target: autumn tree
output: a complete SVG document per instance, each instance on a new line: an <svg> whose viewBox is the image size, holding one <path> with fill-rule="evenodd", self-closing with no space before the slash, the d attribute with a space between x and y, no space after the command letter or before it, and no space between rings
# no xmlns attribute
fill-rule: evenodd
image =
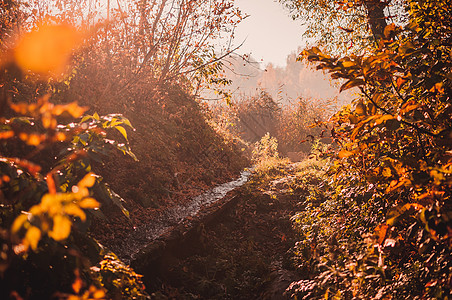
<svg viewBox="0 0 452 300"><path fill-rule="evenodd" d="M326 297L330 295L364 298L412 298L448 298L451 294L452 273L451 258L452 225L450 217L452 128L450 122L452 117L451 102L452 84L451 79L451 8L446 1L429 1L412 0L407 2L409 21L403 27L392 23L385 27L376 47L364 55L353 55L342 57L332 57L315 47L302 53L304 57L318 64L318 68L328 71L332 77L346 79L340 90L357 87L361 94L352 104L344 107L335 115L332 135L340 148L330 172L335 182L324 205L330 222L340 224L337 229L330 225L320 225L320 234L330 231L330 238L317 248L321 254L315 269L317 273L313 281L300 281L296 289L299 296L308 299ZM316 291L309 287L315 281Z"/></svg>
<svg viewBox="0 0 452 300"><path fill-rule="evenodd" d="M335 51L345 53L352 53L373 45L375 41L383 37L386 25L393 22L402 23L406 21L405 6L405 0L392 0L388 1L376 0L353 0L337 1L317 0L313 1L303 0L279 0L287 8L294 19L301 19L306 27L305 36L308 38L313 38L329 51Z"/></svg>
<svg viewBox="0 0 452 300"><path fill-rule="evenodd" d="M240 11L233 6L233 1L152 0L144 1L117 2L115 8L111 7L106 22L103 26L93 25L95 18L89 15L85 16L83 26L90 28L96 33L91 34L79 65L79 76L75 76L71 81L76 91L80 85L93 92L92 96L101 102L105 99L119 98L118 95L148 86L152 89L169 83L183 86L186 91L196 95L203 84L214 79L219 72L221 58L234 49L227 49L227 43L224 44L225 52L219 55L212 42L220 37L226 41L230 38L234 27L242 18ZM100 84L84 78L92 78L96 74L101 74ZM72 1L62 1L68 3Z"/></svg>
<svg viewBox="0 0 452 300"><path fill-rule="evenodd" d="M104 252L98 243L87 234L87 225L94 216L106 218L99 206L114 203L128 213L100 176L93 173L93 163L115 150L134 157L128 145L126 128L131 128L130 122L121 115L85 115L88 108L75 103L55 104L50 94L25 99L26 95L20 93L18 87L27 85L24 75L44 81L59 77L68 64L72 53L80 41L77 29L67 24L43 24L19 34L21 18L27 15L18 1L3 2L0 8L5 14L0 21L2 25L0 64L1 83L0 140L0 274L0 298L5 299L76 299L135 298L143 299L147 297L138 275L117 260L113 254ZM113 131L120 133L121 138L112 137ZM89 270L97 264L96 271ZM125 284L117 284L117 279Z"/></svg>

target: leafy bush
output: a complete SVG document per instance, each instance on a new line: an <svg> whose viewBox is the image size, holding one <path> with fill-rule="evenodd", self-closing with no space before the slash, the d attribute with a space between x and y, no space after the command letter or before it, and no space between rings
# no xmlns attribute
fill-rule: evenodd
<svg viewBox="0 0 452 300"><path fill-rule="evenodd" d="M332 135L341 147L329 171L330 177L323 182L321 190L312 192L308 209L293 218L302 237L296 248L300 268L310 273L305 279L292 285L292 290L297 297L306 299L333 298L396 299L419 298L427 299L450 298L452 277L451 243L452 229L450 200L452 183L451 178L452 152L451 101L452 79L449 75L452 69L450 36L452 28L450 6L443 1L413 1L408 1L410 23L403 28L392 24L386 27L383 37L374 52L367 55L333 58L314 48L303 52L309 59L319 62L319 67L331 71L333 78L346 78L341 90L357 87L361 90L361 97L335 115Z"/></svg>
<svg viewBox="0 0 452 300"><path fill-rule="evenodd" d="M74 102L56 105L51 102L49 95L38 97L36 101L19 101L11 95L10 84L21 84L20 72L11 72L12 69L19 67L33 76L31 70L45 76L63 66L72 49L47 49L57 51L62 57L57 59L57 65L46 66L47 61L20 44L14 51L23 51L24 59L1 67L0 74L3 79L13 75L0 88L0 102L3 106L0 118L0 189L0 238L1 275L0 284L1 298L34 299L62 298L67 299L100 299L111 298L113 294L105 289L109 287L108 281L98 281L94 266L103 259L103 249L88 235L87 228L94 216L106 218L99 208L103 204L113 202L120 206L124 213L128 213L117 200L112 198L112 194L101 178L93 173L94 162L100 162L114 150L135 158L128 145L126 127L132 128L130 122L121 115L100 116L96 114L83 116L87 109ZM48 43L58 48L59 43L45 38L58 39L70 29L59 25L46 25L25 35L24 39L38 48ZM146 298L142 285L136 280L126 287L134 290L128 294L137 299ZM111 139L113 131L120 133L122 141ZM131 270L122 279L136 277ZM28 64L30 60L38 65Z"/></svg>
<svg viewBox="0 0 452 300"><path fill-rule="evenodd" d="M254 144L254 148L252 153L253 155L253 161L258 162L266 160L272 158L278 158L279 154L278 153L278 143L275 137L271 137L269 133L267 133L261 138L262 139Z"/></svg>

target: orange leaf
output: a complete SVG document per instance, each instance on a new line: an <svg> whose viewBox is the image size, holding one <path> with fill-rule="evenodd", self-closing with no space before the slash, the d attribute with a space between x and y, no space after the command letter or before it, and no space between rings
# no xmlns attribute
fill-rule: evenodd
<svg viewBox="0 0 452 300"><path fill-rule="evenodd" d="M346 150L341 150L338 155L340 159L341 158L346 158L353 155L354 153L350 151Z"/></svg>
<svg viewBox="0 0 452 300"><path fill-rule="evenodd" d="M9 130L7 131L0 132L0 139L8 139L14 136L14 131Z"/></svg>
<svg viewBox="0 0 452 300"><path fill-rule="evenodd" d="M49 173L46 177L46 181L48 186L49 192L49 194L56 194L56 187L54 179L51 173Z"/></svg>
<svg viewBox="0 0 452 300"><path fill-rule="evenodd" d="M97 201L93 198L86 198L84 199L77 204L82 208L87 209L94 209L99 207L100 205L98 201Z"/></svg>
<svg viewBox="0 0 452 300"><path fill-rule="evenodd" d="M14 54L15 59L19 67L25 70L30 70L34 72L46 75L50 72L57 75L63 71L69 60L72 51L80 41L80 36L71 26L65 25L44 25L39 26L37 29L23 35L16 48Z"/></svg>
<svg viewBox="0 0 452 300"><path fill-rule="evenodd" d="M406 81L406 80L400 77L398 79L397 77L396 84L399 89Z"/></svg>
<svg viewBox="0 0 452 300"><path fill-rule="evenodd" d="M31 226L27 231L26 235L25 236L25 243L31 247L33 249L31 250L36 250L39 242L41 238L41 230L38 228L34 226Z"/></svg>
<svg viewBox="0 0 452 300"><path fill-rule="evenodd" d="M75 276L74 282L72 283L72 287L73 291L78 295L83 285L83 282L80 277L80 273L78 269L77 268L74 272Z"/></svg>
<svg viewBox="0 0 452 300"><path fill-rule="evenodd" d="M375 232L378 237L378 242L380 245L384 241L387 234L387 232L390 226L386 224L380 224L375 228Z"/></svg>
<svg viewBox="0 0 452 300"><path fill-rule="evenodd" d="M79 181L80 182L76 185L81 188L92 187L94 184L96 180L96 177L94 173L91 172L87 174Z"/></svg>
<svg viewBox="0 0 452 300"><path fill-rule="evenodd" d="M69 236L71 229L72 222L70 221L68 217L60 215L56 215L53 219L53 226L52 230L48 233L50 237L57 241L63 240L67 238Z"/></svg>
<svg viewBox="0 0 452 300"><path fill-rule="evenodd" d="M88 109L88 107L83 107L79 106L76 102L72 102L72 103L67 104L67 110L71 115L72 117L77 118L81 117Z"/></svg>

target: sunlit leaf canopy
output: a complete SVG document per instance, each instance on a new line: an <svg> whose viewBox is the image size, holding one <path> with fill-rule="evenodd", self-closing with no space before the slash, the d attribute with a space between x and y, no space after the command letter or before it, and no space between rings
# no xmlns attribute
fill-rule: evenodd
<svg viewBox="0 0 452 300"><path fill-rule="evenodd" d="M450 39L450 9L433 1L410 1L410 21L405 27L389 24L383 31L383 38L377 41L378 47L374 48L373 52L365 55L333 58L315 47L301 53L309 60L318 62L318 68L328 70L334 78L343 78L347 80L342 86L341 91L358 86L361 92L360 97L351 105L345 107L336 114L333 120L337 122L334 133L342 148L338 155L342 161L335 170L335 176L345 179L352 168L377 188L390 201L405 208L397 216L409 211L420 213L420 219L435 240L450 244L451 238L450 210L451 162L450 148L452 144L450 97L451 88ZM395 217L388 216L388 224L395 225ZM437 213L435 218L432 214L433 210Z"/></svg>
<svg viewBox="0 0 452 300"><path fill-rule="evenodd" d="M384 18L388 23L403 24L407 23L406 0L381 1L367 0L346 0L342 1L314 0L279 0L288 10L293 19L300 19L304 24L306 29L304 35L312 44L317 45L326 51L332 54L342 55L362 53L374 45L374 38L369 21L369 7L377 6L384 4Z"/></svg>
<svg viewBox="0 0 452 300"><path fill-rule="evenodd" d="M451 202L452 173L451 80L451 7L447 1L423 0L405 1L408 18L404 23L396 23L390 18L383 18L388 26L370 28L376 40L366 51L345 55L332 49L313 47L303 51L301 55L316 64L318 68L329 72L334 79L344 79L341 90L356 88L360 91L352 103L342 108L333 117L332 135L340 148L329 171L334 183L321 210L326 216L317 221L309 210L295 218L308 238L314 229L326 238L335 232L337 236L322 245L324 256L318 259L316 279L296 282L296 295L303 299L337 296L343 297L408 299L420 295L425 298L446 298L450 296L452 235ZM301 239L300 256L306 258L306 266L313 256L301 252L312 240ZM387 5L394 1L369 1L353 1L351 7L373 3ZM341 227L338 231L330 224L321 223L331 221L329 213L336 214ZM299 4L303 1L287 1ZM315 284L315 290L308 285ZM367 14L372 10L367 6ZM360 249L359 243L366 245ZM342 1L342 5L350 2Z"/></svg>
<svg viewBox="0 0 452 300"><path fill-rule="evenodd" d="M60 79L62 74L72 77L77 68L87 68L94 65L104 76L103 80L119 93L137 81L163 83L176 80L195 93L200 89L205 81L220 74L221 57L233 51L230 47L234 28L243 18L241 11L233 5L234 0L224 1L147 0L141 1L76 1L62 0L60 1L30 1L25 4L12 2L17 14L4 14L15 18L10 23L19 22L21 27L4 28L7 38L2 41L5 50L12 43L16 46L15 57L20 66L35 73ZM79 51L69 55L67 49L72 50L76 43ZM71 60L73 70L61 67ZM47 43L41 44L34 42L38 39L48 39ZM30 52L41 55L30 56ZM221 50L217 44L222 44ZM77 43L83 39L84 43Z"/></svg>

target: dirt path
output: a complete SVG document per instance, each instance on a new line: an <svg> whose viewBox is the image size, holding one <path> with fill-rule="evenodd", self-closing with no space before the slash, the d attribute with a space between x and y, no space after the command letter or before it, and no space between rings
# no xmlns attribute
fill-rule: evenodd
<svg viewBox="0 0 452 300"><path fill-rule="evenodd" d="M284 292L288 285L299 277L291 268L289 251L295 242L289 217L296 211L300 200L288 187L292 176L285 175L271 181L263 182L256 178L234 192L236 196L235 203L214 219L198 225L194 236L164 255L158 269L150 276L145 277L145 282L154 299L286 299Z"/></svg>

